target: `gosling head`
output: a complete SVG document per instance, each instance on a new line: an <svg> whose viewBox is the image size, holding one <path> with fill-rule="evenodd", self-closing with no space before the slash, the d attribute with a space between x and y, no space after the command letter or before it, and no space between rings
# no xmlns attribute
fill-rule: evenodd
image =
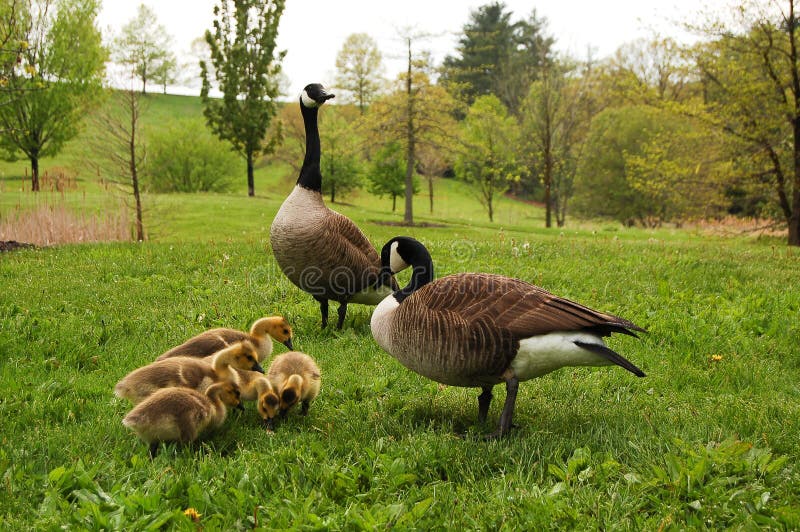
<svg viewBox="0 0 800 532"><path fill-rule="evenodd" d="M264 373L263 369L259 363L258 358L258 354L253 344L249 341L245 340L238 344L238 349L233 349L230 353L230 365L237 369L250 370Z"/></svg>
<svg viewBox="0 0 800 532"><path fill-rule="evenodd" d="M254 323L251 329L251 334L257 337L263 337L266 333L276 340L284 344L288 349L293 350L293 345L292 341L293 333L291 326L285 318L281 316L274 316L260 319Z"/></svg>
<svg viewBox="0 0 800 532"><path fill-rule="evenodd" d="M306 86L300 94L300 102L302 106L311 109L318 108L328 100L335 97L335 95L328 92L320 83L313 83Z"/></svg>
<svg viewBox="0 0 800 532"><path fill-rule="evenodd" d="M217 394L217 395L223 403L229 407L237 407L241 405L241 398L239 386L237 384L230 382L222 382L211 386L208 390L208 395Z"/></svg>
<svg viewBox="0 0 800 532"><path fill-rule="evenodd" d="M257 408L265 426L269 430L274 430L274 418L278 415L279 411L280 400L277 394L271 389L259 396L257 404Z"/></svg>
<svg viewBox="0 0 800 532"><path fill-rule="evenodd" d="M300 375L294 374L287 379L282 388L280 394L280 402L279 407L281 415L285 415L287 411L299 401L303 383L302 377Z"/></svg>

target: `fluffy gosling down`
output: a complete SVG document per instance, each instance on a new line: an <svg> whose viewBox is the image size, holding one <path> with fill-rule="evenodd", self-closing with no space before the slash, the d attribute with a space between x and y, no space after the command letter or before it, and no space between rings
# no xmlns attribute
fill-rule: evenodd
<svg viewBox="0 0 800 532"><path fill-rule="evenodd" d="M479 387L483 390L478 399L478 422L485 421L491 400L493 385L505 382L507 394L498 429L491 437L502 437L510 430L519 382L538 377L567 366L594 366L617 365L640 377L645 374L632 363L606 346L602 338L618 332L636 337L635 331L645 331L626 319L597 311L555 295L526 282L498 275L477 273L458 273L434 280L432 257L421 243L409 237L394 237L382 248L382 279L413 266L412 278L406 287L393 293L377 306L371 318L372 335L380 346L409 369L432 380L453 386Z"/></svg>
<svg viewBox="0 0 800 532"><path fill-rule="evenodd" d="M292 339L293 335L292 329L287 320L281 316L271 316L262 318L253 323L249 332L226 328L218 328L207 330L160 355L156 360L161 360L178 356L206 357L237 342L248 340L255 346L258 354L258 359L261 363L271 355L273 348L272 338L282 343L289 349L293 349Z"/></svg>
<svg viewBox="0 0 800 532"><path fill-rule="evenodd" d="M269 430L274 430L274 418L278 415L280 404L280 398L268 378L262 376L253 382L254 387L257 392L257 409L263 421L264 426Z"/></svg>
<svg viewBox="0 0 800 532"><path fill-rule="evenodd" d="M290 408L299 402L301 403L301 415L307 415L310 404L319 394L321 382L321 373L313 358L306 354L295 351L291 351L274 358L267 372L267 376L273 388L277 391L279 400L279 416L284 416Z"/></svg>
<svg viewBox="0 0 800 532"><path fill-rule="evenodd" d="M190 357L173 357L146 365L131 372L117 383L114 390L116 395L137 404L161 388L175 387L190 388L201 392L212 384L222 381L228 381L238 385L240 377L236 369L263 371L258 361L256 349L248 340L234 344L221 350L213 356L205 359Z"/></svg>
<svg viewBox="0 0 800 532"><path fill-rule="evenodd" d="M160 389L134 407L123 419L122 424L131 429L148 445L151 457L155 457L161 442L174 441L183 444L195 441L199 436L222 425L226 418L228 407L237 407L240 403L240 396L238 386L230 382L221 382L210 386L202 393L192 389L175 387Z"/></svg>

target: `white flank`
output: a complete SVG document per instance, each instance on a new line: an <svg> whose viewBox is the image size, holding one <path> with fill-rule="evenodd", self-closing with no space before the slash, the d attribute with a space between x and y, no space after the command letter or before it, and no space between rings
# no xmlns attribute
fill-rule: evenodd
<svg viewBox="0 0 800 532"><path fill-rule="evenodd" d="M614 364L602 356L575 345L575 341L600 345L605 345L601 337L592 334L579 332L555 332L547 334L534 336L520 341L520 347L516 356L511 363L511 367L519 380L525 380L541 376L565 366L600 366Z"/></svg>
<svg viewBox="0 0 800 532"><path fill-rule="evenodd" d="M406 269L409 265L400 255L397 250L399 243L396 241L391 244L390 249L390 266L392 273L397 273Z"/></svg>
<svg viewBox="0 0 800 532"><path fill-rule="evenodd" d="M400 304L391 294L378 304L373 312L370 323L372 334L376 342L385 350L391 354L392 353L391 332L392 326L394 319L394 313Z"/></svg>

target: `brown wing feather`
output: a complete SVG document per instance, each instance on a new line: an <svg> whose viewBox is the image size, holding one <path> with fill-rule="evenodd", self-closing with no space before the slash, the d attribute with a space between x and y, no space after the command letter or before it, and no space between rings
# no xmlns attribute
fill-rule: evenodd
<svg viewBox="0 0 800 532"><path fill-rule="evenodd" d="M250 337L247 333L233 329L218 328L206 331L165 352L156 359L157 361L178 356L204 357L212 355L220 350Z"/></svg>
<svg viewBox="0 0 800 532"><path fill-rule="evenodd" d="M620 317L594 310L575 302L555 295L541 288L523 281L498 275L472 273L452 275L442 278L420 289L411 296L416 301L415 305L424 305L432 310L451 312L469 323L484 322L520 338L557 331L596 329L600 332L631 332L624 330L643 331L640 327Z"/></svg>

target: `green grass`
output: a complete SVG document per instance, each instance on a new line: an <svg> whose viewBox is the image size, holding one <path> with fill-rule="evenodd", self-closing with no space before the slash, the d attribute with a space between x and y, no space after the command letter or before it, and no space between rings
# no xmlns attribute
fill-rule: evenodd
<svg viewBox="0 0 800 532"><path fill-rule="evenodd" d="M400 221L402 213L389 213L390 201L361 193L334 207L354 219L378 247L395 234L410 234L429 245L439 276L458 271L490 271L529 280L558 294L628 318L651 331L640 340L614 337L610 344L649 375L641 380L618 368L570 368L521 384L513 431L504 441L484 442L478 436L495 428L505 393L499 386L486 425L475 426L478 390L442 387L405 369L375 344L369 330L370 307L352 305L343 331L320 330L317 303L282 277L269 250L268 227L291 184L285 168L265 166L257 171L256 198L245 198L245 186L229 194L145 196L146 219L152 240L144 243L75 245L0 254L0 530L198 528L182 511L194 507L205 530L272 529L598 529L796 529L800 527L800 412L797 253L776 240L706 237L687 231L626 229L610 223L583 224L563 230L544 230L541 210L503 198L493 225L462 183L437 181L435 213L429 216L424 195L415 200L416 219L444 226L403 228L377 222ZM113 386L122 376L195 333L216 326L246 328L257 318L279 312L295 326L295 347L316 357L322 371L323 391L305 419L293 414L271 434L261 429L254 405L232 415L220 431L186 449L168 446L151 462L145 446L120 424L130 406L113 396ZM87 177L76 192L49 197L84 211L108 209L109 194ZM44 200L13 190L19 163L4 163L0 215ZM196 114L192 101L158 97L165 118L181 105ZM47 164L64 165L69 153Z"/></svg>

